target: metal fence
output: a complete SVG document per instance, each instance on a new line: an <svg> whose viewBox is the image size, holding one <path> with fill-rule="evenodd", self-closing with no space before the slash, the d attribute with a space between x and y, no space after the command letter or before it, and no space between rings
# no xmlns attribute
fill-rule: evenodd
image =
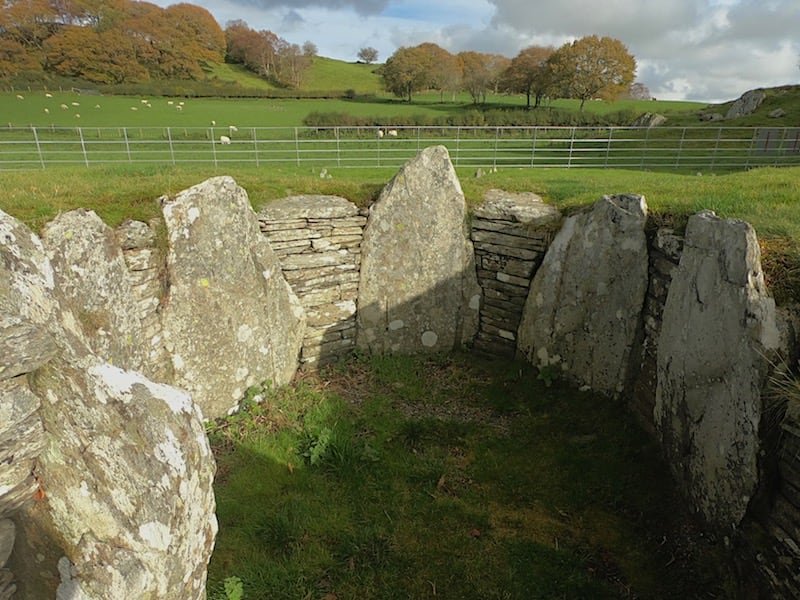
<svg viewBox="0 0 800 600"><path fill-rule="evenodd" d="M506 167L612 168L652 170L688 170L717 171L747 169L752 167L800 165L800 127L789 128L699 127L403 127L380 129L374 127L218 128L138 127L9 127L0 129L0 170L43 168L60 165L159 164L194 164L307 165L321 168L344 167L397 167L425 147L437 144L447 145L454 165L481 168Z"/></svg>

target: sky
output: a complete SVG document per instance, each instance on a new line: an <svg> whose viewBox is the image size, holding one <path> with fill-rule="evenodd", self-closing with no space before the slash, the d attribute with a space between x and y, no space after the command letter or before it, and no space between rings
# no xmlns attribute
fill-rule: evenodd
<svg viewBox="0 0 800 600"><path fill-rule="evenodd" d="M209 10L223 27L228 20L241 19L254 29L268 29L293 43L315 42L320 55L353 62L360 47L376 47L381 62L400 47L433 41L453 53L465 50L499 53L511 57L531 44L556 46L591 33L619 38L637 59L637 80L645 84L656 98L716 102L735 99L748 89L800 83L800 0L193 0ZM165 5L173 2L156 0Z"/></svg>

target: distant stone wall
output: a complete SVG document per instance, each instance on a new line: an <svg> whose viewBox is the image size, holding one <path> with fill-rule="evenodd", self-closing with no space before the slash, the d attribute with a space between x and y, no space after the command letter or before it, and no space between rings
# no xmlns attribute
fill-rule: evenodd
<svg viewBox="0 0 800 600"><path fill-rule="evenodd" d="M297 196L272 202L258 213L260 228L278 257L284 276L306 311L307 326L300 357L301 366L308 368L322 366L349 354L355 346L356 328L356 316L363 230L367 220L351 202L334 196Z"/></svg>
<svg viewBox="0 0 800 600"><path fill-rule="evenodd" d="M474 211L471 229L478 280L483 292L478 332L474 344L477 350L492 355L512 357L516 354L517 331L532 278L542 259L552 237L553 226L560 218L559 211L543 202L537 195L528 193L516 194L491 189L486 195L483 204Z"/></svg>

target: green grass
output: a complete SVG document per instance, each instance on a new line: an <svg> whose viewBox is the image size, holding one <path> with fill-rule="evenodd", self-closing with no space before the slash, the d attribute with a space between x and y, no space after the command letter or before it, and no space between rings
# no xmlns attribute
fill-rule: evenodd
<svg viewBox="0 0 800 600"><path fill-rule="evenodd" d="M724 593L726 571L718 560L721 548L697 540L652 445L620 404L559 386L545 387L526 365L478 361L465 355L447 358L378 358L354 361L325 374L325 385L312 378L267 395L266 401L211 427L210 435L219 466L215 488L220 531L209 571L211 598L220 598L225 578L241 577L246 599L353 598L534 599L538 598L699 597L706 593Z"/></svg>
<svg viewBox="0 0 800 600"><path fill-rule="evenodd" d="M380 78L375 72L379 65L371 65L351 63L318 56L313 58L313 63L301 85L301 89L316 91L328 90L341 92L351 89L360 94L381 94L383 90Z"/></svg>
<svg viewBox="0 0 800 600"><path fill-rule="evenodd" d="M250 89L261 90L272 90L276 87L270 82L242 66L237 64L221 63L211 63L207 65L207 76L210 78L232 83L240 87L244 90Z"/></svg>

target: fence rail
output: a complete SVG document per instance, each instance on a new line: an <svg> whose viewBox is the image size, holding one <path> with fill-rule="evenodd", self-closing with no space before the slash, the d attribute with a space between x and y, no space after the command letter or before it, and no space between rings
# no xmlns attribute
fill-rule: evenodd
<svg viewBox="0 0 800 600"><path fill-rule="evenodd" d="M239 164L264 165L285 164L321 167L397 167L428 145L441 144L448 146L454 165L480 168L511 167L617 168L651 170L690 170L719 171L744 169L760 166L800 166L800 127L669 127L647 128L621 127L401 127L380 130L374 127L266 128L93 127L9 127L0 129L0 170L41 169L59 165L159 164Z"/></svg>

